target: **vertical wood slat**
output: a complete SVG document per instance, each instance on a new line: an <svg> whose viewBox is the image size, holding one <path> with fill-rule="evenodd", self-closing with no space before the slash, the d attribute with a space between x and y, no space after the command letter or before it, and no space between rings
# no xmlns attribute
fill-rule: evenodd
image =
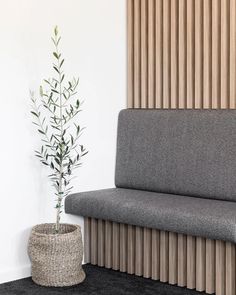
<svg viewBox="0 0 236 295"><path fill-rule="evenodd" d="M158 230L154 229L152 229L152 279L154 280L158 280L160 277L160 233Z"/></svg>
<svg viewBox="0 0 236 295"><path fill-rule="evenodd" d="M196 287L196 238L191 236L187 236L187 288L191 289L195 289Z"/></svg>
<svg viewBox="0 0 236 295"><path fill-rule="evenodd" d="M183 287L187 285L187 245L187 238L186 236L182 234L178 234L178 286L179 286Z"/></svg>
<svg viewBox="0 0 236 295"><path fill-rule="evenodd" d="M163 282L168 282L168 269L169 261L168 263L169 255L169 243L168 239L169 237L168 232L164 231L160 231L160 281Z"/></svg>
<svg viewBox="0 0 236 295"><path fill-rule="evenodd" d="M213 294L215 291L215 242L214 240L206 239L206 292L209 294Z"/></svg>
<svg viewBox="0 0 236 295"><path fill-rule="evenodd" d="M148 51L148 107L150 108L154 108L155 106L155 0L148 0Z"/></svg>
<svg viewBox="0 0 236 295"><path fill-rule="evenodd" d="M143 228L136 226L135 229L135 275L140 276L144 275L143 274Z"/></svg>
<svg viewBox="0 0 236 295"><path fill-rule="evenodd" d="M171 107L172 109L176 109L178 105L178 44L179 46L178 37L178 1L171 1L171 58Z"/></svg>
<svg viewBox="0 0 236 295"><path fill-rule="evenodd" d="M134 92L133 94L134 88L134 38L134 26L133 19L134 21L133 10L133 0L127 0L127 72L127 82L128 86L127 88L128 108L132 108L134 105Z"/></svg>
<svg viewBox="0 0 236 295"><path fill-rule="evenodd" d="M235 245L231 243L227 242L226 245L226 287L225 294L228 295L235 295L236 293L236 252Z"/></svg>
<svg viewBox="0 0 236 295"><path fill-rule="evenodd" d="M84 220L84 262L86 263L90 263L91 261L91 219L87 217L85 217Z"/></svg>
<svg viewBox="0 0 236 295"><path fill-rule="evenodd" d="M169 108L170 106L170 0L167 0L163 1L163 108Z"/></svg>
<svg viewBox="0 0 236 295"><path fill-rule="evenodd" d="M223 109L228 108L229 102L228 84L229 80L228 73L229 62L228 61L229 53L228 48L229 50L228 43L228 18L229 20L228 13L228 0L221 0L221 92L220 96L221 100L221 108Z"/></svg>
<svg viewBox="0 0 236 295"><path fill-rule="evenodd" d="M119 223L113 222L112 225L112 269L114 270L118 270L119 268L120 256L119 258L120 250L119 251L120 244L119 242L120 238Z"/></svg>
<svg viewBox="0 0 236 295"><path fill-rule="evenodd" d="M203 44L202 40L203 34L202 30L203 26L203 10L202 12L203 4L203 0L197 0L199 1L195 1L195 108L198 109L202 109L203 85Z"/></svg>
<svg viewBox="0 0 236 295"><path fill-rule="evenodd" d="M198 237L196 239L196 290L201 292L205 290L206 282L206 258L205 260L206 254L206 241L204 238Z"/></svg>
<svg viewBox="0 0 236 295"><path fill-rule="evenodd" d="M225 295L225 265L226 255L225 242L216 240L216 245L216 295Z"/></svg>
<svg viewBox="0 0 236 295"><path fill-rule="evenodd" d="M193 32L194 32L195 26L195 15L194 2L193 0L187 1L189 0L186 1L187 9L187 58L187 76L186 80L187 86L187 108L191 108L190 109L194 107L194 98L195 88L194 84L195 78L194 73L195 75L195 50L194 46L195 42L194 38L195 36Z"/></svg>
<svg viewBox="0 0 236 295"><path fill-rule="evenodd" d="M163 1L161 0L156 0L156 7L155 5L156 11L156 22L155 33L156 41L155 46L156 62L155 75L156 73L155 79L156 77L155 84L155 97L156 95L155 102L155 107L158 108L162 108L163 106L163 71L162 73L163 65L163 46L162 48L163 40Z"/></svg>
<svg viewBox="0 0 236 295"><path fill-rule="evenodd" d="M229 77L230 89L229 106L231 109L235 109L236 105L236 1L234 1L236 0L230 1L230 38L229 36L230 42L230 55L229 60L230 58L229 65L230 63Z"/></svg>
<svg viewBox="0 0 236 295"><path fill-rule="evenodd" d="M108 221L105 221L105 267L107 268L111 268L112 266L112 222Z"/></svg>
<svg viewBox="0 0 236 295"><path fill-rule="evenodd" d="M127 272L130 274L134 274L135 270L135 227L131 225L128 225L127 231L127 240L128 238L127 247Z"/></svg>
<svg viewBox="0 0 236 295"><path fill-rule="evenodd" d="M127 270L127 225L123 224L120 224L120 257L119 270L122 272L126 272Z"/></svg>
<svg viewBox="0 0 236 295"><path fill-rule="evenodd" d="M98 222L98 236L98 260L97 265L103 267L105 264L105 225L104 221L99 219Z"/></svg>
<svg viewBox="0 0 236 295"><path fill-rule="evenodd" d="M175 233L169 233L169 276L168 276L169 278L168 282L171 284L177 284L178 278L178 235Z"/></svg>
<svg viewBox="0 0 236 295"><path fill-rule="evenodd" d="M141 102L141 53L140 51L141 41L140 26L141 28L140 17L140 8L141 4L140 0L136 0L132 3L134 3L134 108L140 108Z"/></svg>
<svg viewBox="0 0 236 295"><path fill-rule="evenodd" d="M98 233L97 226L98 228L98 223L97 219L93 218L91 218L91 264L96 265L98 261L97 262L98 254Z"/></svg>
<svg viewBox="0 0 236 295"><path fill-rule="evenodd" d="M213 1L212 4L212 57L212 108L217 110L220 106L220 67L221 61L220 63L221 58L220 53L220 29L219 31L220 25L220 1Z"/></svg>
<svg viewBox="0 0 236 295"><path fill-rule="evenodd" d="M149 36L147 35L148 29L148 19L147 10L148 4L146 0L141 0L141 106L142 108L146 108L148 106L147 102L148 94L148 57L149 56L148 49ZM153 42L153 38L151 38L152 40Z"/></svg>
<svg viewBox="0 0 236 295"><path fill-rule="evenodd" d="M150 278L152 275L152 253L152 230L148 228L144 228L143 231L143 277L148 278Z"/></svg>
<svg viewBox="0 0 236 295"><path fill-rule="evenodd" d="M211 47L211 4L211 0L204 0L203 3L203 109L207 109L211 108Z"/></svg>
<svg viewBox="0 0 236 295"><path fill-rule="evenodd" d="M177 108L182 109L186 107L186 55L186 0L179 0L179 40L178 45L179 59L179 69L178 73L179 81L179 104Z"/></svg>

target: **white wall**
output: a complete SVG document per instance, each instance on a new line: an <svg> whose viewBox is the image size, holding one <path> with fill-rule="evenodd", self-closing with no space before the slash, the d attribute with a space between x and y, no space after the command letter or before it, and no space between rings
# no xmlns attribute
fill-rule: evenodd
<svg viewBox="0 0 236 295"><path fill-rule="evenodd" d="M57 24L62 35L62 50L66 58L65 71L72 76L78 74L80 78L80 96L85 100L84 109L80 119L81 124L87 127L81 141L90 150L83 166L77 173L78 177L75 183L75 191L90 190L114 186L114 171L117 115L120 109L124 108L126 103L126 15L125 0L17 0L0 0L0 146L1 164L0 177L1 189L0 198L1 202L0 221L0 283L30 275L30 266L26 248L30 229L34 224L54 221L54 197L46 177L47 173L34 156L33 150L38 146L39 140L38 136L31 124L29 112L29 89L37 90L41 79L51 76L52 46L50 39L53 27ZM70 216L64 216L62 221L82 223L82 219Z"/></svg>

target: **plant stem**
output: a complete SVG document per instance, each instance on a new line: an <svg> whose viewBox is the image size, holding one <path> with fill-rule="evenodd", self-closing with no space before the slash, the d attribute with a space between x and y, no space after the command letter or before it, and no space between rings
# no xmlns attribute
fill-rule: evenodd
<svg viewBox="0 0 236 295"><path fill-rule="evenodd" d="M60 61L58 57L58 61L59 79L59 91L60 111L60 140L61 138L60 147L60 151L61 157L60 161L59 176L58 197L57 204L56 223L56 233L59 233L60 222L60 218L62 199L63 198L62 191L62 185L63 165L63 126L62 107L62 99L61 78ZM56 52L59 57L58 46L56 46L56 47ZM57 41L57 37L56 35L56 39Z"/></svg>

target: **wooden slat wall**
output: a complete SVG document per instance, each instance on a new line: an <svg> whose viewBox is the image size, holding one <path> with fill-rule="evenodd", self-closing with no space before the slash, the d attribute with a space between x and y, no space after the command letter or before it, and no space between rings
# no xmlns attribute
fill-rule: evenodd
<svg viewBox="0 0 236 295"><path fill-rule="evenodd" d="M232 243L190 236L152 229L99 220L91 218L85 218L85 235L86 263L103 266L124 272L158 280L183 287L200 291L204 291L209 294L224 295L236 295L236 245Z"/></svg>
<svg viewBox="0 0 236 295"><path fill-rule="evenodd" d="M176 109L189 108L203 109L236 108L236 0L127 0L128 10L128 108L172 108Z"/></svg>

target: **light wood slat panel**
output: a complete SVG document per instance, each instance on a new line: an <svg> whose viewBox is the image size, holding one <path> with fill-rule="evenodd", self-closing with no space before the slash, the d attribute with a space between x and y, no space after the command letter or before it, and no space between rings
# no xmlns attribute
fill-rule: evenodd
<svg viewBox="0 0 236 295"><path fill-rule="evenodd" d="M145 276L145 272L151 273L151 278L156 279L160 277L161 281L169 281L173 283L172 277L176 278L169 268L176 268L175 258L178 251L178 265L179 273L183 273L184 268L187 275L187 287L193 289L195 285L194 277L196 277L196 289L212 295L215 291L217 295L235 295L236 263L236 245L229 242L217 241L198 237L186 236L178 234L178 250L176 246L176 234L174 233L145 228L99 220L92 218L85 221L85 241L91 238L91 255L94 264L100 264L101 256L104 256L104 252L99 250L100 239L99 235L104 236L104 227L105 229L105 237L103 247L105 251L105 266L108 267L106 262L107 256L106 250L111 247L106 245L112 242L112 249L113 259L118 248L121 254L115 263L121 271L124 261L121 257L124 249L127 250L126 260L128 273L129 268L134 269L134 260L138 258L139 263L138 267L141 275ZM187 257L187 263L181 263L182 257ZM178 276L177 285L182 286L183 284ZM136 257L131 259L131 263L129 263L130 258L136 251ZM86 225L90 222L91 226ZM133 253L131 256L129 250Z"/></svg>
<svg viewBox="0 0 236 295"><path fill-rule="evenodd" d="M97 219L91 218L91 264L96 265L98 261L97 258L98 260L98 223Z"/></svg>
<svg viewBox="0 0 236 295"><path fill-rule="evenodd" d="M209 294L213 294L215 291L215 242L214 240L206 239L206 292Z"/></svg>
<svg viewBox="0 0 236 295"><path fill-rule="evenodd" d="M127 0L128 32L128 107L143 108L214 108L236 108L236 0L135 0Z"/></svg>
<svg viewBox="0 0 236 295"><path fill-rule="evenodd" d="M141 49L140 51L141 43L141 35L140 30L141 26L140 17L140 9L141 5L140 0L135 0L134 3L134 108L140 108L141 104Z"/></svg>
<svg viewBox="0 0 236 295"><path fill-rule="evenodd" d="M203 91L203 30L202 32L203 26L203 0L199 0L195 1L195 108L198 109L202 108L203 104L202 105Z"/></svg>
<svg viewBox="0 0 236 295"><path fill-rule="evenodd" d="M221 102L221 108L223 109L228 108L229 104L229 79L228 75L229 65L229 53L228 49L229 49L228 45L229 37L228 38L229 31L228 24L229 16L227 12L228 10L228 0L221 0L221 96L220 94Z"/></svg>
<svg viewBox="0 0 236 295"><path fill-rule="evenodd" d="M160 276L160 234L158 230L154 229L152 229L152 279L155 280L159 280Z"/></svg>
<svg viewBox="0 0 236 295"><path fill-rule="evenodd" d="M171 284L177 284L178 278L178 235L175 233L169 233L169 281L167 281Z"/></svg>
<svg viewBox="0 0 236 295"><path fill-rule="evenodd" d="M225 267L226 255L225 242L216 240L216 245L216 295L225 295Z"/></svg>
<svg viewBox="0 0 236 295"><path fill-rule="evenodd" d="M130 274L134 274L135 270L135 227L131 225L128 225L128 231L127 236L128 234L127 251L127 272Z"/></svg>
<svg viewBox="0 0 236 295"><path fill-rule="evenodd" d="M108 221L105 221L105 267L107 268L111 268L112 266L112 222Z"/></svg>
<svg viewBox="0 0 236 295"><path fill-rule="evenodd" d="M195 11L194 0L188 0L186 1L187 9L187 60L187 90L187 108L191 108L190 109L194 107L194 100L195 88L194 84L195 78L194 73L195 75L195 65L194 60L195 54L194 56L195 51L194 44L195 39L194 41L195 34L192 32L194 32L195 24Z"/></svg>
<svg viewBox="0 0 236 295"><path fill-rule="evenodd" d="M178 286L179 286L183 287L187 285L187 238L186 236L182 234L178 234Z"/></svg>
<svg viewBox="0 0 236 295"><path fill-rule="evenodd" d="M120 244L119 242L120 238L119 233L119 224L114 222L112 224L112 269L114 270L118 270L119 268L119 263L120 259L119 256L120 252L119 248Z"/></svg>
<svg viewBox="0 0 236 295"><path fill-rule="evenodd" d="M134 105L134 92L133 94L134 88L134 38L134 26L133 19L134 21L133 10L133 5L134 0L127 0L127 64L128 62L127 69L127 83L128 85L127 90L128 104L128 108L132 108Z"/></svg>
<svg viewBox="0 0 236 295"><path fill-rule="evenodd" d="M230 82L229 80L230 86L230 98L229 106L231 109L235 109L236 105L236 2L235 0L231 0L230 3Z"/></svg>
<svg viewBox="0 0 236 295"><path fill-rule="evenodd" d="M148 107L150 108L154 108L155 106L155 0L148 0Z"/></svg>
<svg viewBox="0 0 236 295"><path fill-rule="evenodd" d="M212 108L217 110L220 106L220 92L221 94L220 85L220 61L221 57L220 52L220 22L221 24L220 17L220 1L218 0L212 2Z"/></svg>
<svg viewBox="0 0 236 295"><path fill-rule="evenodd" d="M195 289L196 287L196 238L191 236L187 236L187 288L191 289Z"/></svg>
<svg viewBox="0 0 236 295"><path fill-rule="evenodd" d="M178 105L178 43L178 14L178 1L173 0L175 1L171 1L171 107L172 109L176 109Z"/></svg>
<svg viewBox="0 0 236 295"><path fill-rule="evenodd" d="M127 270L127 225L123 224L120 224L120 268L119 268L121 272L126 272Z"/></svg>
<svg viewBox="0 0 236 295"><path fill-rule="evenodd" d="M186 108L186 56L186 27L186 0L179 0L179 44L178 48L179 56L179 65L178 69L179 69L178 75L179 79L179 103L178 108L181 109Z"/></svg>
<svg viewBox="0 0 236 295"><path fill-rule="evenodd" d="M97 265L103 267L105 264L105 224L103 220L98 220L98 261Z"/></svg>
<svg viewBox="0 0 236 295"><path fill-rule="evenodd" d="M168 264L169 252L169 243L168 239L169 237L168 232L164 231L160 231L160 281L163 282L168 282L168 268L169 262Z"/></svg>
<svg viewBox="0 0 236 295"><path fill-rule="evenodd" d="M155 27L156 39L155 49L156 57L156 67L155 71L156 75L156 83L155 87L156 95L156 99L155 104L156 108L162 108L163 106L163 70L162 72L163 66L163 15L163 1L161 0L156 0L156 7L155 5L156 11L156 29Z"/></svg>
<svg viewBox="0 0 236 295"><path fill-rule="evenodd" d="M170 106L170 0L167 0L163 1L163 108L169 108Z"/></svg>
<svg viewBox="0 0 236 295"><path fill-rule="evenodd" d="M90 218L86 217L84 219L84 262L86 263L90 263L91 259L91 222Z"/></svg>
<svg viewBox="0 0 236 295"><path fill-rule="evenodd" d="M135 274L138 276L142 276L143 274L143 228L139 227L136 226L135 229Z"/></svg>
<svg viewBox="0 0 236 295"><path fill-rule="evenodd" d="M234 244L227 242L226 245L226 295L235 295L236 293L236 266L235 268L236 261L235 244Z"/></svg>
<svg viewBox="0 0 236 295"><path fill-rule="evenodd" d="M147 228L144 228L143 233L143 277L148 278L150 278L152 275L152 233L151 229Z"/></svg>
<svg viewBox="0 0 236 295"><path fill-rule="evenodd" d="M206 282L206 241L204 238L198 237L196 239L196 290L201 292L205 290Z"/></svg>
<svg viewBox="0 0 236 295"><path fill-rule="evenodd" d="M148 48L148 43L149 41L147 33L148 29L148 17L147 12L148 4L147 0L141 0L141 108L145 108L149 105L147 104L148 94L148 55L149 57Z"/></svg>
<svg viewBox="0 0 236 295"><path fill-rule="evenodd" d="M212 32L211 27L211 14L212 6L211 8L212 1L210 0L204 0L203 3L203 109L207 109L211 108L211 59L211 36Z"/></svg>

